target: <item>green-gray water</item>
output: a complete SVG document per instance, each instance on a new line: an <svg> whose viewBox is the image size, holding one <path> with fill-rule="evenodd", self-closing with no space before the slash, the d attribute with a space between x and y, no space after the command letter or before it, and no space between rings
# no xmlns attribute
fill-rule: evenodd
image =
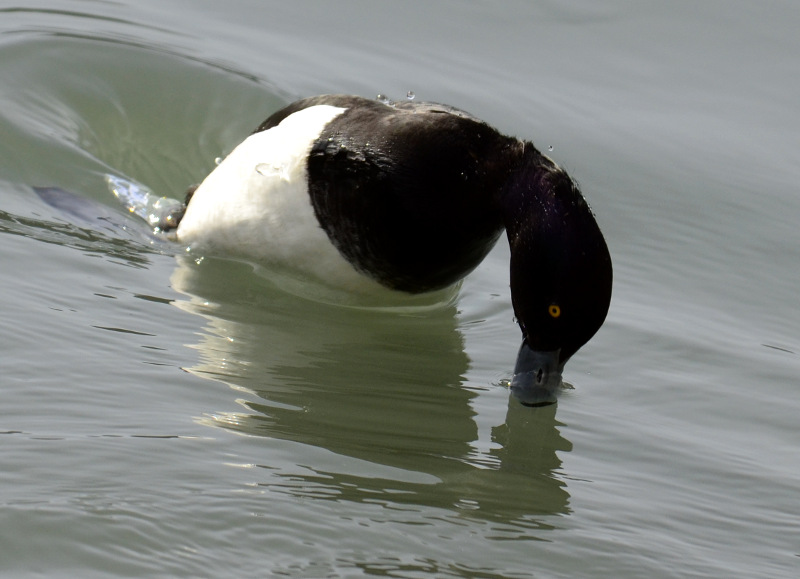
<svg viewBox="0 0 800 579"><path fill-rule="evenodd" d="M0 573L3 577L204 576L257 577L797 577L800 572L800 306L800 140L800 7L791 2L437 2L377 3L44 0L33 8L0 1ZM532 139L578 179L608 239L615 265L615 295L605 327L567 366L568 389L556 406L530 410L509 399L507 387L519 341L508 294L508 250L504 240L468 279L453 305L414 313L361 310L320 304L286 293L245 265L212 258L197 262L149 239L115 202L102 177L107 173L134 179L165 195L178 196L275 109L296 98L333 91L404 99L407 93L464 108L510 134ZM104 219L67 215L42 202L32 188L53 186L76 193Z"/></svg>

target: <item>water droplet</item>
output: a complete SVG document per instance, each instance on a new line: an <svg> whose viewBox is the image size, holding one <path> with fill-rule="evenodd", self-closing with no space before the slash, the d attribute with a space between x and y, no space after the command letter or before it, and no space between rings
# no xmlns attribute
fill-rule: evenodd
<svg viewBox="0 0 800 579"><path fill-rule="evenodd" d="M150 193L147 198L145 208L146 214L145 218L149 225L157 231L169 228L172 214L180 210L183 204L179 201L174 199L163 197L157 197Z"/></svg>
<svg viewBox="0 0 800 579"><path fill-rule="evenodd" d="M548 151L552 152L554 148L551 144L548 148Z"/></svg>
<svg viewBox="0 0 800 579"><path fill-rule="evenodd" d="M410 101L414 100L415 96L416 96L414 92L415 91L408 91L406 96L409 101Z"/></svg>
<svg viewBox="0 0 800 579"><path fill-rule="evenodd" d="M272 163L260 163L255 168L256 172L266 177L278 177L285 180L287 178L286 167L285 165L279 165Z"/></svg>
<svg viewBox="0 0 800 579"><path fill-rule="evenodd" d="M393 104L391 100L385 95L381 93L376 96L377 100L382 103L387 105L391 105Z"/></svg>
<svg viewBox="0 0 800 579"><path fill-rule="evenodd" d="M216 157L214 160L214 162L217 166L221 164L223 160L223 158L221 157Z"/></svg>
<svg viewBox="0 0 800 579"><path fill-rule="evenodd" d="M255 166L256 172L260 174L265 176L269 176L274 175L275 171L273 166L267 163L261 163Z"/></svg>

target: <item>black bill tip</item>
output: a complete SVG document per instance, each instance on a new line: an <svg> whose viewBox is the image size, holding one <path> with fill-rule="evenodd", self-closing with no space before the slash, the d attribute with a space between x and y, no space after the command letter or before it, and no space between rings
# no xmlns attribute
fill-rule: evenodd
<svg viewBox="0 0 800 579"><path fill-rule="evenodd" d="M562 367L559 361L559 351L539 351L531 349L524 341L519 352L510 388L512 393L522 405L533 407L546 406L555 403L562 384Z"/></svg>

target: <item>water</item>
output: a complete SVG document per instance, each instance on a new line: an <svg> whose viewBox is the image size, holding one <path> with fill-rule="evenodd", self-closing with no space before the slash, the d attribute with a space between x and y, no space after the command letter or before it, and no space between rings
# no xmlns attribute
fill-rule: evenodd
<svg viewBox="0 0 800 579"><path fill-rule="evenodd" d="M48 0L32 8L0 3L0 371L0 574L5 576L584 577L796 577L800 568L800 490L798 374L800 370L798 120L800 10L791 2L625 3L621 2L407 3L402 5L179 1L100 2ZM528 410L509 398L507 387L518 344L507 288L508 249L502 241L450 302L423 310L367 310L328 305L287 292L245 264L182 254L129 216L105 186L106 173L143 184L159 195L178 199L266 117L293 98L328 92L408 98L410 86L416 99L450 103L544 147L580 181L608 239L615 265L614 299L604 329L568 364L564 378L572 384L556 406ZM65 212L43 202L32 187L60 187L84 199Z"/></svg>

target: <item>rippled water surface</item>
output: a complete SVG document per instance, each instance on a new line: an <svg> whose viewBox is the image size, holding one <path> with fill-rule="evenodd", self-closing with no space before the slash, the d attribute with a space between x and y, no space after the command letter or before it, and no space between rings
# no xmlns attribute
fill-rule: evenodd
<svg viewBox="0 0 800 579"><path fill-rule="evenodd" d="M0 571L3 576L469 577L797 577L800 570L800 330L800 140L800 9L794 2L471 2L343 3L147 0L114 2L45 0L35 5L0 1ZM403 99L409 90L420 100L446 101L545 148L579 180L608 239L615 265L614 297L607 323L567 367L568 389L557 405L530 410L509 399L507 387L519 340L508 298L508 248L503 240L448 305L409 312L337 307L297 296L243 263L192 256L151 237L109 194L103 175L117 175L177 198L268 115L295 98L333 91ZM53 186L72 193L56 208L35 193Z"/></svg>

